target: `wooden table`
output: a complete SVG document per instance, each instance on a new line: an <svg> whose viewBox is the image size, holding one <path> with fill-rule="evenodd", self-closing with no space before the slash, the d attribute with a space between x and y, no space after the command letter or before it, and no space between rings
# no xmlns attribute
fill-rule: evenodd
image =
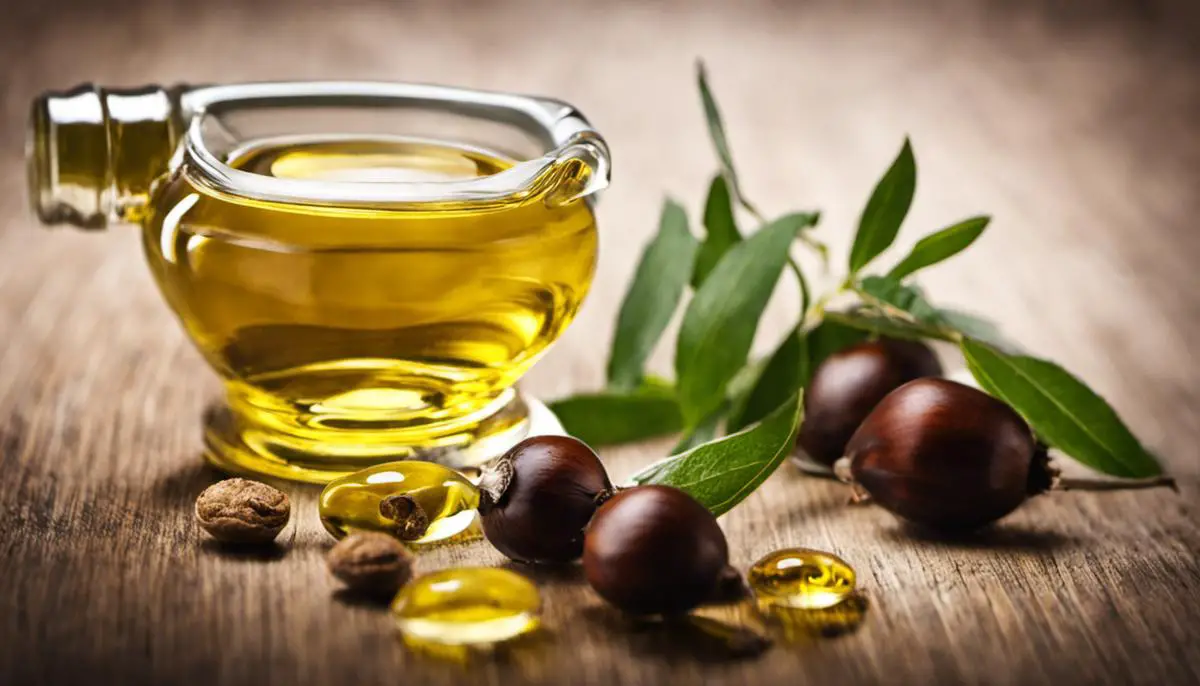
<svg viewBox="0 0 1200 686"><path fill-rule="evenodd" d="M0 683L444 684L859 683L1196 683L1200 678L1200 530L1197 519L1200 370L1194 350L1200 333L1200 79L1200 22L1186 2L1080 3L1050 11L1037 2L783 3L549 3L306 3L286 7L229 1L11 3L0 20L0 348ZM954 544L916 540L878 508L845 508L842 488L786 468L722 521L739 567L780 546L805 545L835 551L856 565L870 605L866 623L850 636L782 643L760 658L732 662L680 632L635 630L599 602L574 570L529 572L544 588L547 630L541 639L507 654L461 666L406 652L382 610L339 597L322 561L330 540L318 524L311 490L295 488L295 520L278 552L260 557L228 554L208 543L190 519L194 496L217 477L199 461L199 414L219 389L152 286L132 228L96 234L40 230L24 211L20 145L25 107L36 91L88 80L112 84L343 76L439 82L553 94L578 104L606 134L615 154L615 181L601 209L603 250L596 286L578 322L524 383L548 398L599 386L615 309L666 191L696 211L714 162L691 81L694 56L707 58L748 190L771 213L818 206L825 211L822 232L841 256L869 188L910 132L920 164L919 194L901 243L970 213L994 213L991 231L970 254L930 272L924 283L937 300L989 312L1030 349L1060 360L1103 392L1179 478L1181 491L1040 497L977 542ZM503 562L486 542L425 553L418 569ZM664 441L603 452L617 478L664 454ZM794 318L796 300L781 289L760 330L760 347L768 350ZM663 349L654 366L670 369L670 350Z"/></svg>

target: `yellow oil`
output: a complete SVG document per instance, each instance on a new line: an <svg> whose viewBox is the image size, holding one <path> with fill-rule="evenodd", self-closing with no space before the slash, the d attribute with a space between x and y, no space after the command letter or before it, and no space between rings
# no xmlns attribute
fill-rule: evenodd
<svg viewBox="0 0 1200 686"><path fill-rule="evenodd" d="M419 577L403 587L390 605L393 617L406 642L417 645L427 644L461 646L489 645L508 641L536 630L540 624L541 599L536 586L522 575L504 569L475 567L444 570Z"/></svg>
<svg viewBox="0 0 1200 686"><path fill-rule="evenodd" d="M747 575L747 581L760 607L765 609L788 608L811 610L830 608L846 600L855 589L856 576L852 567L840 558L830 553L804 548L788 548L771 553L754 564Z"/></svg>
<svg viewBox="0 0 1200 686"><path fill-rule="evenodd" d="M341 538L354 531L363 530L385 532L415 545L442 541L463 534L474 521L479 500L477 487L456 471L435 463L411 460L381 464L334 480L325 487L319 499L319 513L322 524L334 537ZM406 518L392 516L383 502L390 498L404 498L409 504Z"/></svg>
<svg viewBox="0 0 1200 686"><path fill-rule="evenodd" d="M461 445L524 420L522 412L496 415L513 398L511 388L572 320L592 280L597 241L593 212L585 201L554 202L562 184L546 183L503 202L464 201L371 207L346 207L277 203L221 194L196 181L186 164L154 188L143 225L144 247L159 286L204 356L225 379L231 416L209 421L209 457L223 467L320 482L369 465ZM371 183L383 181L435 182L491 175L514 164L502 155L446 144L400 139L292 138L263 140L243 147L226 162L239 170L284 179Z"/></svg>

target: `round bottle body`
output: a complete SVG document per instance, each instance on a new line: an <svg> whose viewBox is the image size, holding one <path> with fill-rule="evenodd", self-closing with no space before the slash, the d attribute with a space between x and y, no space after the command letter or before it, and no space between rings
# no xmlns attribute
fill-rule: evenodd
<svg viewBox="0 0 1200 686"><path fill-rule="evenodd" d="M493 436L519 432L528 415L511 387L570 323L591 283L598 242L592 209L584 199L553 206L544 196L520 197L509 203L450 202L409 207L338 207L265 202L217 192L198 182L186 162L156 188L143 228L144 248L156 281L193 341L226 384L230 412L209 421L209 453L221 466L319 482L379 461L426 457ZM511 162L471 149L398 140L261 141L227 162L236 169L282 178L360 180L493 174Z"/></svg>

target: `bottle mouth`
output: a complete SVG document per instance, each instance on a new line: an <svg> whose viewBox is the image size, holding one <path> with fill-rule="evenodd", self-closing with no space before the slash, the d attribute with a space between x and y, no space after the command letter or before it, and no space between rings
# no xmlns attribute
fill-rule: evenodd
<svg viewBox="0 0 1200 686"><path fill-rule="evenodd" d="M27 197L30 209L42 223L48 225L62 223L67 218L58 216L54 209L54 204L49 196L50 178L50 154L46 132L48 127L47 117L44 109L36 101L30 112L24 151L25 155L27 182Z"/></svg>
<svg viewBox="0 0 1200 686"><path fill-rule="evenodd" d="M175 109L172 92L155 87L115 90L103 89L89 83L68 90L45 92L34 99L30 112L25 149L28 198L35 216L45 225L68 224L87 229L102 229L111 221L128 220L144 203L154 179L167 171L167 158L179 140L179 123L174 117Z"/></svg>
<svg viewBox="0 0 1200 686"><path fill-rule="evenodd" d="M563 102L541 98L420 84L340 82L261 83L211 87L184 94L181 103L190 122L181 150L192 182L224 195L260 201L303 205L384 208L424 205L507 203L527 197L545 196L550 203L563 204L597 193L608 185L610 173L609 149L602 138L579 112ZM539 153L517 158L512 166L488 175L444 180L353 180L286 178L255 173L229 165L230 154L255 134L237 122L240 114L288 109L280 115L282 120L301 110L332 112L370 109L397 116L414 114L451 115L510 128L533 140ZM487 145L480 139L456 140L453 133L439 132L438 137L449 142ZM333 130L345 129L346 124L332 117ZM416 131L416 138L430 135L425 131Z"/></svg>
<svg viewBox="0 0 1200 686"><path fill-rule="evenodd" d="M68 91L48 93L34 100L30 111L25 148L28 202L31 210L43 225L71 224L81 228L98 229L106 226L108 209L111 203L109 178L106 172L108 143L103 111L98 90L89 83ZM59 155L60 146L71 149L72 156Z"/></svg>

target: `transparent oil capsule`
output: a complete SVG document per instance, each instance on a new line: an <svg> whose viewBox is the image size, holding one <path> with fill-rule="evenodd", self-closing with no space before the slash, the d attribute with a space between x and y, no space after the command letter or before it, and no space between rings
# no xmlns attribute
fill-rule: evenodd
<svg viewBox="0 0 1200 686"><path fill-rule="evenodd" d="M319 511L322 523L333 536L340 538L355 530L383 531L415 544L424 544L451 538L467 530L475 520L479 497L479 490L460 473L436 463L412 460L382 464L336 479L327 485L320 496Z"/></svg>
<svg viewBox="0 0 1200 686"><path fill-rule="evenodd" d="M475 567L448 569L419 577L403 587L391 604L391 609L398 628L409 643L460 646L489 645L503 642L533 632L540 624L540 596L535 584L517 573L497 568Z"/></svg>
<svg viewBox="0 0 1200 686"><path fill-rule="evenodd" d="M845 600L855 589L855 572L845 561L829 553L805 548L788 548L770 553L752 566L747 577L747 582L754 593L760 606L765 608L778 607L811 610L829 608Z"/></svg>

